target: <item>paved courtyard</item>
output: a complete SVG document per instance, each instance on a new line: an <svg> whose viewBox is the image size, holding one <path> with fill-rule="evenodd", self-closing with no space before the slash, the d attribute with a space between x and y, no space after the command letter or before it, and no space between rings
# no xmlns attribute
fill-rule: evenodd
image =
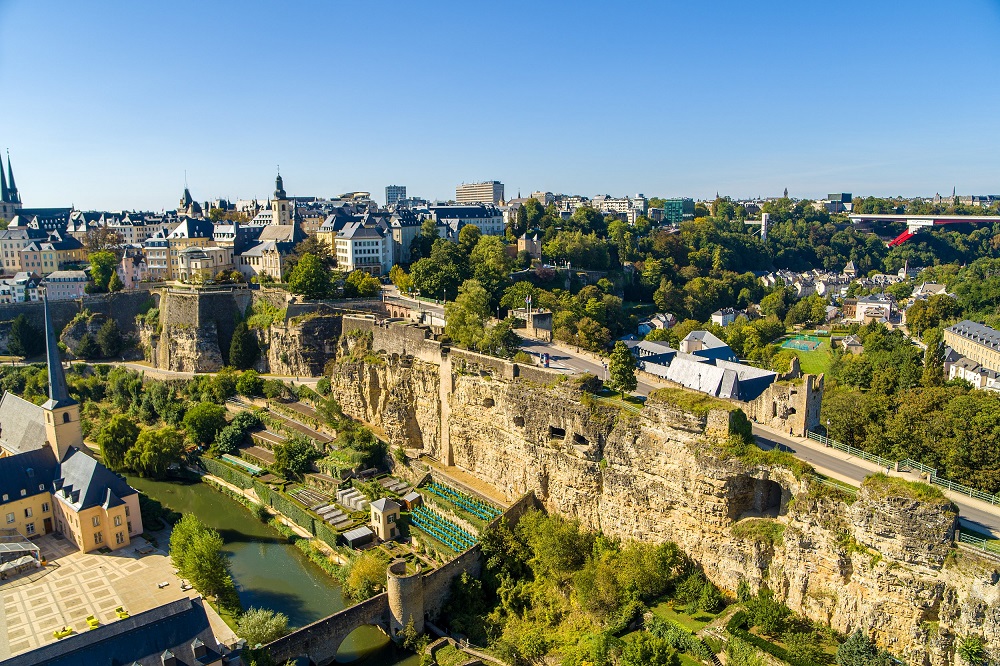
<svg viewBox="0 0 1000 666"><path fill-rule="evenodd" d="M115 608L122 605L132 615L181 598L198 596L194 589L183 591L169 558L162 549L142 556L136 552L137 546L146 544L142 539L135 539L129 547L110 553L81 553L68 541L47 535L34 540L49 563L44 572L37 571L30 576L7 581L0 587L3 603L0 613L0 635L4 635L7 641L0 641L0 660L54 641L53 631L69 626L77 633L88 631L87 616L94 614L103 625L118 620ZM206 604L212 626L221 641L231 644L234 638L227 626ZM162 589L157 585L162 582L170 583Z"/></svg>

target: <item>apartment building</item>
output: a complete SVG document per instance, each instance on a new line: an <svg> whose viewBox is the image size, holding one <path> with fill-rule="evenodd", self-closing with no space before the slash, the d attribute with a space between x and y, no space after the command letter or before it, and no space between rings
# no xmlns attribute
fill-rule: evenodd
<svg viewBox="0 0 1000 666"><path fill-rule="evenodd" d="M497 205L504 200L504 185L499 181L485 181L485 182L461 184L456 187L456 202L460 204L467 204L476 203Z"/></svg>

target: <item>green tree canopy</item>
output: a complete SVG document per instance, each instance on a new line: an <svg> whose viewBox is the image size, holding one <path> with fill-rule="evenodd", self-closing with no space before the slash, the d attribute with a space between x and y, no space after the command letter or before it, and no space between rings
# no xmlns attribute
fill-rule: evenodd
<svg viewBox="0 0 1000 666"><path fill-rule="evenodd" d="M484 336L486 322L490 316L489 294L477 280L472 279L463 283L455 300L445 304L446 324L445 333L461 346L474 350Z"/></svg>
<svg viewBox="0 0 1000 666"><path fill-rule="evenodd" d="M189 438L198 445L207 446L212 443L219 431L226 426L226 409L221 405L208 402L203 402L188 410L184 417L183 423Z"/></svg>
<svg viewBox="0 0 1000 666"><path fill-rule="evenodd" d="M29 358L40 354L44 349L45 339L41 331L32 325L24 313L17 315L13 320L8 340L8 352L13 355Z"/></svg>
<svg viewBox="0 0 1000 666"><path fill-rule="evenodd" d="M251 607L238 618L236 630L237 634L246 641L250 647L267 644L283 636L288 633L288 618L285 614L269 609Z"/></svg>
<svg viewBox="0 0 1000 666"><path fill-rule="evenodd" d="M105 465L110 469L117 471L124 469L126 454L135 444L139 434L139 429L128 415L116 414L102 427L97 436L97 442L100 446L102 459Z"/></svg>
<svg viewBox="0 0 1000 666"><path fill-rule="evenodd" d="M623 341L616 342L608 363L609 387L622 393L623 397L626 391L631 392L637 387L637 379L635 374L636 362L631 352Z"/></svg>
<svg viewBox="0 0 1000 666"><path fill-rule="evenodd" d="M102 251L94 252L89 255L91 270L91 280L93 284L93 290L99 292L107 292L109 287L110 280L115 272L115 267L117 263L117 259L114 253L103 249Z"/></svg>
<svg viewBox="0 0 1000 666"><path fill-rule="evenodd" d="M115 357L121 354L125 344L125 341L115 319L109 317L99 330L96 338L102 357L107 358Z"/></svg>
<svg viewBox="0 0 1000 666"><path fill-rule="evenodd" d="M238 369L245 370L253 367L258 361L260 354L260 350L256 335L248 329L246 322L241 321L236 324L230 343L229 354L229 365Z"/></svg>
<svg viewBox="0 0 1000 666"><path fill-rule="evenodd" d="M288 283L289 289L292 293L299 294L309 299L322 299L328 297L331 289L331 276L329 271L317 256L307 252L301 258L288 277Z"/></svg>
<svg viewBox="0 0 1000 666"><path fill-rule="evenodd" d="M182 435L174 428L170 426L164 426L158 429L145 429L139 435L134 446L127 451L124 463L125 467L134 471L143 477L162 478L165 474L170 464L181 461L184 451Z"/></svg>

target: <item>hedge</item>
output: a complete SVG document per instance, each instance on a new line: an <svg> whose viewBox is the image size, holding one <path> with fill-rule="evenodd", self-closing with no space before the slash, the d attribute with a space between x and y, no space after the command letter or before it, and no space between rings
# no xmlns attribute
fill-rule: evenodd
<svg viewBox="0 0 1000 666"><path fill-rule="evenodd" d="M253 477L230 466L217 460L203 456L200 459L201 464L209 473L226 481L231 484L244 489L252 487L254 483Z"/></svg>
<svg viewBox="0 0 1000 666"><path fill-rule="evenodd" d="M666 640L670 645L679 651L710 661L715 657L715 653L705 642L679 623L650 613L645 620L646 629L651 633L659 638Z"/></svg>
<svg viewBox="0 0 1000 666"><path fill-rule="evenodd" d="M755 635L743 628L747 621L747 614L741 609L733 615L726 625L726 631L730 634L739 638L765 652L793 666L817 666L812 661L798 659L792 656L783 648Z"/></svg>

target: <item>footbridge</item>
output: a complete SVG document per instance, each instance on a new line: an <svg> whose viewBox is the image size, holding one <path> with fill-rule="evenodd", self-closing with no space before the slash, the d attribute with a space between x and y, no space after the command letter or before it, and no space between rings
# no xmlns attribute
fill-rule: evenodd
<svg viewBox="0 0 1000 666"><path fill-rule="evenodd" d="M950 215L874 214L850 214L849 217L852 223L879 221L905 222L908 229L888 243L889 247L898 246L911 238L923 228L951 224L990 224L1000 222L1000 216Z"/></svg>

